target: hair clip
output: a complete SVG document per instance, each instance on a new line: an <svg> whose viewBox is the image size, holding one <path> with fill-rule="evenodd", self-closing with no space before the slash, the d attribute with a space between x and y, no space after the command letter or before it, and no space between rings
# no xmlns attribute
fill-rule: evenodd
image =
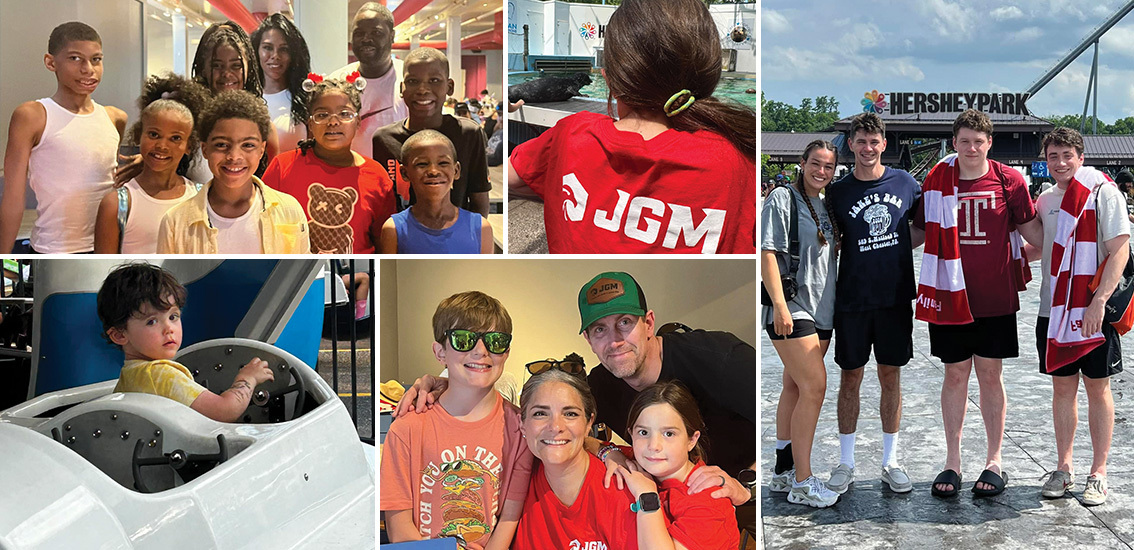
<svg viewBox="0 0 1134 550"><path fill-rule="evenodd" d="M172 99L176 97L176 92L174 91L166 91L161 94L161 99Z"/></svg>
<svg viewBox="0 0 1134 550"><path fill-rule="evenodd" d="M366 79L361 77L359 71L355 71L350 74L346 76L345 80L349 83L353 84L356 89L360 92L365 89L367 84Z"/></svg>
<svg viewBox="0 0 1134 550"><path fill-rule="evenodd" d="M307 78L303 82L301 88L306 92L311 93L315 88L316 84L321 82L325 79L323 76L312 72L313 73L308 73Z"/></svg>

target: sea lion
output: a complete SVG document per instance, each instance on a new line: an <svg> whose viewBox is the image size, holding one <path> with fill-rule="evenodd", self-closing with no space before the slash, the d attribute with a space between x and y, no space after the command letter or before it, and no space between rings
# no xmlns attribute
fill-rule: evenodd
<svg viewBox="0 0 1134 550"><path fill-rule="evenodd" d="M579 90L593 81L588 73L575 73L565 76L548 75L528 82L515 85L509 87L509 102L514 103L522 99L526 104L543 103L565 101L579 94Z"/></svg>

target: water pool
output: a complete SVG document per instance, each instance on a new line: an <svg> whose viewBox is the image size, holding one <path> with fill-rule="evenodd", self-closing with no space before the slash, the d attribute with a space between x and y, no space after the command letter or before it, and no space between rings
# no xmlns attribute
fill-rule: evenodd
<svg viewBox="0 0 1134 550"><path fill-rule="evenodd" d="M744 93L748 89L756 89L756 81L752 79L724 76L718 84L715 95L735 100L755 110L759 108L759 93ZM595 98L606 99L608 92L605 80L598 71L591 73L592 83L580 90L580 95ZM533 80L539 77L539 73L531 72L522 72L518 73L509 73L508 78L509 86Z"/></svg>

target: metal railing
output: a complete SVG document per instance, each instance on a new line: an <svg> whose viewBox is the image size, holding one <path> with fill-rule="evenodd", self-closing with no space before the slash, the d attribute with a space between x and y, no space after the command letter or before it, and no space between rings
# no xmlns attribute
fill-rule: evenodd
<svg viewBox="0 0 1134 550"><path fill-rule="evenodd" d="M360 438L367 443L374 444L376 436L374 421L375 352L374 348L376 304L375 297L375 260L331 260L333 277L343 277L347 293L345 303L340 303L339 289L334 279L330 280L330 305L325 313L324 334L330 341L330 352L331 384L350 412ZM355 320L355 295L358 284L363 283L360 274L365 274L368 288L365 298L370 303L370 316ZM349 364L342 365L349 380L340 377L340 344L344 336L349 348ZM359 352L365 352L369 357L359 365ZM369 341L369 347L364 349L359 348L360 340ZM360 376L363 383L360 392Z"/></svg>

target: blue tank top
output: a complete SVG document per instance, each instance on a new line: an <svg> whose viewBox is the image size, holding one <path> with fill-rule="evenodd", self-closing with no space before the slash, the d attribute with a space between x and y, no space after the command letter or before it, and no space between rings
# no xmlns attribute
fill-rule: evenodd
<svg viewBox="0 0 1134 550"><path fill-rule="evenodd" d="M447 229L437 230L425 227L413 217L409 208L393 215L398 243L397 250L398 254L478 254L481 250L481 215L459 208L458 218L455 223Z"/></svg>

